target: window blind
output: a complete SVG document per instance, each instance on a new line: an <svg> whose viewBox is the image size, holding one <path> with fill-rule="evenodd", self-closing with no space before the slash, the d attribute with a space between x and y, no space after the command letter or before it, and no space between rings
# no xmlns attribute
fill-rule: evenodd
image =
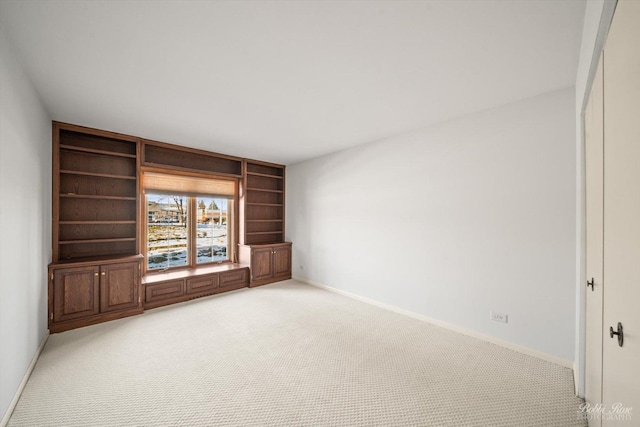
<svg viewBox="0 0 640 427"><path fill-rule="evenodd" d="M165 194L169 193L190 196L211 196L225 198L233 198L235 194L235 182L231 180L213 179L164 174L152 172L145 172L143 175L143 181L145 193L150 194Z"/></svg>

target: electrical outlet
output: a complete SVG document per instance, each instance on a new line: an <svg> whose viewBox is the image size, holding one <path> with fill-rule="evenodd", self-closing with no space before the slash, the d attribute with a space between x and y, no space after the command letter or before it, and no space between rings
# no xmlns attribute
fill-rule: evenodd
<svg viewBox="0 0 640 427"><path fill-rule="evenodd" d="M490 311L490 319L495 321L504 323L508 323L508 315L492 311Z"/></svg>

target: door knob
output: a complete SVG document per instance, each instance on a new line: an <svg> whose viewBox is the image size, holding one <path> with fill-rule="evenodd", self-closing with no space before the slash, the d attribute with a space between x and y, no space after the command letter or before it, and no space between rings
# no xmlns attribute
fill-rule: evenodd
<svg viewBox="0 0 640 427"><path fill-rule="evenodd" d="M589 287L590 286L592 291L594 291L594 278L592 277L591 281L587 281L587 287Z"/></svg>
<svg viewBox="0 0 640 427"><path fill-rule="evenodd" d="M610 327L610 337L613 338L615 334L618 338L618 343L621 348L623 345L623 336L624 338L623 332L623 328L622 324L618 321L617 327L617 331L614 331L613 327Z"/></svg>

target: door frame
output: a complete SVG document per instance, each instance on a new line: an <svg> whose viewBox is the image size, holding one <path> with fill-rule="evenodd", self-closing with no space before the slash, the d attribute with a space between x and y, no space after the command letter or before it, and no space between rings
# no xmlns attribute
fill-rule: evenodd
<svg viewBox="0 0 640 427"><path fill-rule="evenodd" d="M584 132L586 106L596 72L600 56L605 44L618 0L612 0L600 5L596 2L587 2L582 39L582 45L576 82L576 184L576 289L576 323L574 369L575 394L584 398L585 388L586 322L586 206Z"/></svg>

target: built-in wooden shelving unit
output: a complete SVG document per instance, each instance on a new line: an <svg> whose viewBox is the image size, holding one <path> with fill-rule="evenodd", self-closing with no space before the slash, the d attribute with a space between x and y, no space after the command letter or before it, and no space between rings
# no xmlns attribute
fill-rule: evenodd
<svg viewBox="0 0 640 427"><path fill-rule="evenodd" d="M220 176L227 176L239 178L242 176L242 159L236 157L213 153L201 150L183 147L152 141L142 140L142 165L146 167L159 168L178 171L195 172L202 174L210 174Z"/></svg>
<svg viewBox="0 0 640 427"><path fill-rule="evenodd" d="M244 164L244 175L241 196L241 222L242 230L241 234L242 242L239 249L239 259L241 263L250 263L250 286L257 286L281 280L291 278L291 244L284 241L285 223L285 166L252 160L246 160Z"/></svg>
<svg viewBox="0 0 640 427"><path fill-rule="evenodd" d="M247 160L245 164L245 169L243 185L243 208L243 244L248 245L278 243L284 242L284 187L285 173L284 166L257 161Z"/></svg>
<svg viewBox="0 0 640 427"><path fill-rule="evenodd" d="M138 145L135 138L106 136L99 131L94 133L84 128L54 122L54 191L53 254L54 262L79 258L106 256L130 256L138 253L136 223L138 215L138 197L137 190L138 170L137 159Z"/></svg>
<svg viewBox="0 0 640 427"><path fill-rule="evenodd" d="M53 216L52 226L53 260L48 269L49 311L49 329L53 333L137 314L146 309L249 286L257 286L291 277L291 243L284 242L285 218L285 166L230 156L101 130L53 122ZM144 202L144 177L151 172L186 177L221 179L233 182L234 188L239 191L239 208L235 210L233 234L235 262L143 274L146 226Z"/></svg>

